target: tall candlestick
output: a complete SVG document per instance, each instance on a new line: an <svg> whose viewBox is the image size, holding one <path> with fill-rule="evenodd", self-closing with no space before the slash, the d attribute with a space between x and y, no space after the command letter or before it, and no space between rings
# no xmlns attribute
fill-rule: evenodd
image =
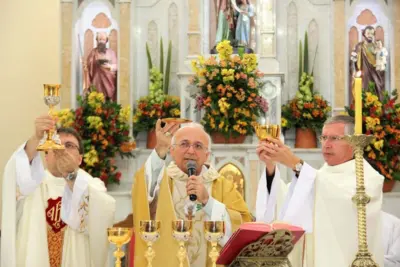
<svg viewBox="0 0 400 267"><path fill-rule="evenodd" d="M355 102L355 134L362 134L362 79L359 75L359 77L355 77L355 88L354 92Z"/></svg>

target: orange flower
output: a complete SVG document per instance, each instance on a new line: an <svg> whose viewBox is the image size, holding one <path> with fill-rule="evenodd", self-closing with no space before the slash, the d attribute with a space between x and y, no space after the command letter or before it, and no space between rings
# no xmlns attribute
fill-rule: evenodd
<svg viewBox="0 0 400 267"><path fill-rule="evenodd" d="M320 113L319 110L314 109L312 112L312 114L314 117L318 117Z"/></svg>
<svg viewBox="0 0 400 267"><path fill-rule="evenodd" d="M376 154L371 150L368 155L368 157L372 159L376 159Z"/></svg>

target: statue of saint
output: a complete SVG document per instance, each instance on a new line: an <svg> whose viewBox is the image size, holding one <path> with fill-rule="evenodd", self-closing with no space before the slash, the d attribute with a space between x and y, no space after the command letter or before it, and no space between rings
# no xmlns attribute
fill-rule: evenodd
<svg viewBox="0 0 400 267"><path fill-rule="evenodd" d="M90 52L84 65L84 78L85 86L84 91L85 93L89 87L94 86L98 92L102 92L104 96L116 102L117 70L117 66L118 66L116 53L112 49L105 47L108 41L108 37L106 33L101 32L96 35L97 46Z"/></svg>
<svg viewBox="0 0 400 267"><path fill-rule="evenodd" d="M367 26L362 32L363 40L356 45L355 48L351 54L351 73L354 78L359 70L362 72L363 84L362 83L363 89L367 89L370 82L373 82L375 85L375 92L379 99L382 99L385 88L385 80L386 58L388 54L387 50L382 46L382 42L379 40L375 41L375 29L371 26ZM354 88L353 93L354 95Z"/></svg>

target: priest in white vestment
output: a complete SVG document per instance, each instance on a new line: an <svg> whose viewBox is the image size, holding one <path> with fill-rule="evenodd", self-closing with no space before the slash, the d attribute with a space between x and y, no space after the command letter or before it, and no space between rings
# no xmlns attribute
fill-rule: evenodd
<svg viewBox="0 0 400 267"><path fill-rule="evenodd" d="M294 266L320 267L350 266L358 250L357 221L357 211L352 199L356 191L355 162L353 158L353 149L343 138L344 134L354 134L354 118L342 115L331 118L325 123L321 137L323 155L326 162L321 169L316 170L293 154L290 149L277 140L269 140L273 143L263 142L256 148L261 160L268 163L266 172L271 176L275 176L279 181L273 181L271 185L282 183L277 168L269 162L275 162L280 163L292 169L295 174L288 190L285 202L277 215L276 207L268 210L269 203L275 203L271 198L273 191L267 197L259 194L257 198L257 219L268 222L277 218L282 221L302 227L306 231L305 250L293 261ZM381 210L383 177L364 160L364 176L366 192L372 199L367 206L367 234L369 249L379 266L384 266L384 251L382 238ZM264 190L258 189L260 193ZM274 192L275 196L280 194Z"/></svg>
<svg viewBox="0 0 400 267"><path fill-rule="evenodd" d="M384 243L384 252L385 262L384 267L400 267L400 219L386 212L382 212L383 235Z"/></svg>
<svg viewBox="0 0 400 267"><path fill-rule="evenodd" d="M112 226L115 209L115 200L107 194L104 184L100 179L94 178L78 167L82 161L83 147L81 138L75 130L70 128L59 128L59 136L66 149L57 151L49 150L45 155L47 170L43 166L41 158L36 148L44 134L44 131L55 127L55 122L50 116L46 115L36 119L35 124L36 129L35 134L12 155L5 168L3 179L2 209L1 267L108 267L108 252L107 227Z"/></svg>

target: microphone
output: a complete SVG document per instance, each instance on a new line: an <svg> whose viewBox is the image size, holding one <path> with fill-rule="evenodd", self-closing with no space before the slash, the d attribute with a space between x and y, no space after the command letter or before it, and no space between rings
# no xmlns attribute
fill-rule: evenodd
<svg viewBox="0 0 400 267"><path fill-rule="evenodd" d="M196 162L191 160L189 161L188 161L186 165L188 173L188 175L189 177L196 174ZM195 201L197 200L197 196L194 194L190 194L189 198L191 201Z"/></svg>

